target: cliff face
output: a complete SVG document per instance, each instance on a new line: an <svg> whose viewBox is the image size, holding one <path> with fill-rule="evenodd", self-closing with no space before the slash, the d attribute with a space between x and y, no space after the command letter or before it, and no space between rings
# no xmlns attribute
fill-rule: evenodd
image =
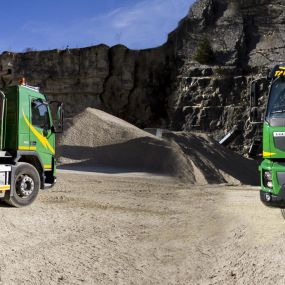
<svg viewBox="0 0 285 285"><path fill-rule="evenodd" d="M18 54L5 52L0 57L3 72L10 68L12 73L2 78L2 86L6 85L22 76L26 77L28 84L38 86L51 98L64 101L67 117L73 117L87 107L97 107L142 127L150 126L163 127L170 127L176 130L195 130L212 131L218 138L236 126L240 131L240 135L233 144L234 149L246 151L242 146L250 140L255 131L248 125L248 104L247 91L249 80L266 72L267 68L278 62L283 61L285 49L283 24L285 20L285 0L243 0L200 0L193 5L188 14L179 24L178 28L170 34L166 44L158 48L139 51L130 50L120 45L110 48L104 45L80 49L55 50L49 51L20 53ZM209 39L214 52L215 58L211 65L201 65L192 58L204 37ZM263 79L262 91L266 92L267 84Z"/></svg>
<svg viewBox="0 0 285 285"><path fill-rule="evenodd" d="M169 42L173 44L176 38L184 38L179 47L182 63L179 67L176 88L172 93L169 102L172 102L170 111L171 124L175 129L211 131L218 139L235 128L239 133L232 145L233 149L246 153L253 137L258 130L253 126L249 124L249 101L248 94L249 84L252 79L260 78L260 88L264 95L267 93L268 83L265 78L268 69L279 62L283 62L285 50L283 23L285 19L284 9L285 1L254 0L248 1L238 1L202 0L196 2L185 19L180 23L179 28L170 35ZM205 37L209 39L214 52L215 58L212 64L208 66L199 64L193 60L193 55L197 50L199 43Z"/></svg>
<svg viewBox="0 0 285 285"><path fill-rule="evenodd" d="M103 109L115 115L141 126L145 126L155 123L159 125L163 124L167 117L164 106L167 98L164 92L172 82L169 76L174 59L167 56L168 52L166 47L142 51L132 51L123 46L116 46L111 48L102 45L81 49L57 50L16 54L5 52L1 57L3 70L12 69L12 75L5 76L2 85L9 84L24 75L29 85L39 86L43 92L53 99L63 100L65 104L66 116L71 117L77 114L89 106Z"/></svg>

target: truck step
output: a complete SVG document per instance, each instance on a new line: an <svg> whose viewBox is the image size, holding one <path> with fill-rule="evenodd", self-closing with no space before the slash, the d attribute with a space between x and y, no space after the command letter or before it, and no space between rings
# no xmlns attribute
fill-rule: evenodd
<svg viewBox="0 0 285 285"><path fill-rule="evenodd" d="M0 157L12 157L11 154L6 151L0 151Z"/></svg>

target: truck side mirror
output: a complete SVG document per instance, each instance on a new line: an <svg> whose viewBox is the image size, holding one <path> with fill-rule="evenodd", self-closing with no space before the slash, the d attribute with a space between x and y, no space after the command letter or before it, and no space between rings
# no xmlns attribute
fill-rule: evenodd
<svg viewBox="0 0 285 285"><path fill-rule="evenodd" d="M48 136L48 130L45 126L45 128L43 128L43 136L46 137Z"/></svg>
<svg viewBox="0 0 285 285"><path fill-rule="evenodd" d="M261 94L260 93L260 89L256 79L255 80L251 82L250 89L250 123L261 123L261 117L260 112L258 106L259 108L258 102Z"/></svg>
<svg viewBox="0 0 285 285"><path fill-rule="evenodd" d="M55 133L62 133L63 131L63 118L64 118L63 114L64 112L63 107L63 103L61 102L55 101L51 101L50 103L52 115L53 120L53 124L52 131Z"/></svg>

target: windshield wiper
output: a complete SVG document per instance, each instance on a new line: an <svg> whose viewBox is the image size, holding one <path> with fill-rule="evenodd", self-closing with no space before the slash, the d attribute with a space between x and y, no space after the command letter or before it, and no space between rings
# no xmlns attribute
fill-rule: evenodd
<svg viewBox="0 0 285 285"><path fill-rule="evenodd" d="M281 110L272 111L270 114L284 113L285 113L285 109L281 109Z"/></svg>

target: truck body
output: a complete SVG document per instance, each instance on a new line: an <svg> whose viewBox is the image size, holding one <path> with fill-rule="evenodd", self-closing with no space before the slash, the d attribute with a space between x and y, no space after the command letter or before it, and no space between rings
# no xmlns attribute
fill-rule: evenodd
<svg viewBox="0 0 285 285"><path fill-rule="evenodd" d="M46 96L40 93L38 89L25 85L18 85L16 86L11 86L0 92L0 179L0 197L13 206L19 207L30 205L36 198L40 189L45 189L50 188L55 184L56 180L55 145L55 133L62 132L63 126L63 111L61 102L49 102Z"/></svg>

